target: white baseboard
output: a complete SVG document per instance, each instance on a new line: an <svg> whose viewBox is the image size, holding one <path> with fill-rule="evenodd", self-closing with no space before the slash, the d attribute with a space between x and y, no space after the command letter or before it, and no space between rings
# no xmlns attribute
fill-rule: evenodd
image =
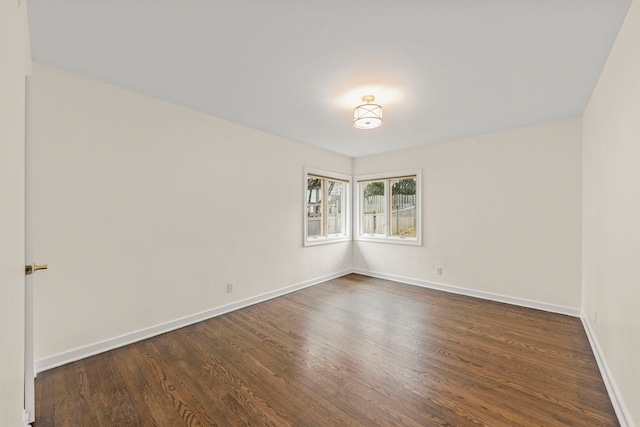
<svg viewBox="0 0 640 427"><path fill-rule="evenodd" d="M253 297L191 315L151 327L47 357L35 361L35 369L37 373L136 342L174 330L233 311L333 279L352 273L355 273L438 290L521 306L578 317L581 311L577 309L511 297L443 284L359 269L349 269L293 285Z"/></svg>
<svg viewBox="0 0 640 427"><path fill-rule="evenodd" d="M171 331L249 306L336 278L352 273L352 269L340 272L303 282L232 303L151 327L99 342L37 360L35 364L36 372L42 372L75 361L101 353Z"/></svg>
<svg viewBox="0 0 640 427"><path fill-rule="evenodd" d="M633 427L634 425L630 415L624 403L606 362L604 355L599 345L595 334L587 317L583 311L580 317L596 360L602 377L619 422L622 427Z"/></svg>
<svg viewBox="0 0 640 427"><path fill-rule="evenodd" d="M353 269L354 273L375 277L432 289L484 299L499 302L561 314L568 315L574 317L580 317L580 309L556 305L535 301L507 296L444 284L382 273L359 269Z"/></svg>

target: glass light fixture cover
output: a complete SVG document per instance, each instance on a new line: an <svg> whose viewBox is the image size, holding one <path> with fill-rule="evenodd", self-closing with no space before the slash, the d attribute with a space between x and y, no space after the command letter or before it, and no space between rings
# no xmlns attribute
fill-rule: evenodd
<svg viewBox="0 0 640 427"><path fill-rule="evenodd" d="M356 128L363 129L372 129L382 125L382 107L379 105L370 103L376 99L373 95L367 95L362 97L362 100L367 103L355 107L353 111L354 115L353 123Z"/></svg>

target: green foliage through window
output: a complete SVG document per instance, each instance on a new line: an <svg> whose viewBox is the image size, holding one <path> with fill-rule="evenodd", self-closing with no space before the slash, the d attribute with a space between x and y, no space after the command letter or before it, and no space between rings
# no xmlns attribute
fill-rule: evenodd
<svg viewBox="0 0 640 427"><path fill-rule="evenodd" d="M306 226L305 224L306 236L305 238L308 243L310 238L316 242L320 238L332 238L345 236L347 227L346 206L348 190L348 182L342 180L326 177L307 174L306 197Z"/></svg>
<svg viewBox="0 0 640 427"><path fill-rule="evenodd" d="M359 237L386 238L392 237L396 238L417 240L418 232L418 212L417 175L361 181L359 183L358 190L360 195L359 206L360 212L359 219Z"/></svg>

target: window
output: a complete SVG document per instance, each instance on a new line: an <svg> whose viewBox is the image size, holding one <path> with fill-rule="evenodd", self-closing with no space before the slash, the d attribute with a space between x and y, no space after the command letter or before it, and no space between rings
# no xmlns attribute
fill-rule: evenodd
<svg viewBox="0 0 640 427"><path fill-rule="evenodd" d="M305 245L311 245L349 240L350 236L349 212L350 196L350 180L349 176L306 168L305 176L306 180L305 193Z"/></svg>
<svg viewBox="0 0 640 427"><path fill-rule="evenodd" d="M420 224L420 188L421 174L419 170L356 177L357 191L356 239L420 245L421 241Z"/></svg>

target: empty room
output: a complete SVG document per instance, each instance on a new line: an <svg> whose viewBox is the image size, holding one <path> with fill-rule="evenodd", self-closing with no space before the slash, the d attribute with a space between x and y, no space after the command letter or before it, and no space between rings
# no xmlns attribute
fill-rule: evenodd
<svg viewBox="0 0 640 427"><path fill-rule="evenodd" d="M0 180L3 204L0 214L0 426L525 426L640 426L640 222L640 0L437 0L296 2L292 1L138 1L2 0L0 7Z"/></svg>

